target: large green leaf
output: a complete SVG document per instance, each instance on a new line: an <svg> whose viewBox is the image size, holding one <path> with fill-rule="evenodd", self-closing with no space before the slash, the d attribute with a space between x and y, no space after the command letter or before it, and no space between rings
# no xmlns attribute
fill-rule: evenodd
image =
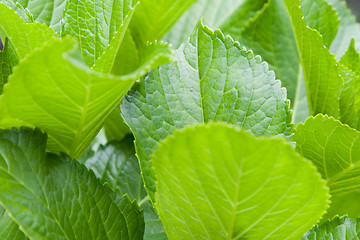
<svg viewBox="0 0 360 240"><path fill-rule="evenodd" d="M164 36L164 40L171 43L176 47L179 47L190 35L198 22L202 17L204 23L214 29L220 28L236 39L240 32L251 18L253 18L268 0L224 0L220 1L216 0L197 0L181 17L168 33Z"/></svg>
<svg viewBox="0 0 360 240"><path fill-rule="evenodd" d="M280 82L276 80L273 72L268 70L267 64L261 61L260 57L255 57L252 53L243 48L229 37L224 37L220 31L213 32L200 23L189 40L176 51L178 62L164 65L158 69L150 72L148 76L142 79L124 99L121 107L125 120L135 136L138 156L140 160L145 185L152 200L155 189L155 177L150 162L150 155L157 147L159 141L172 134L174 130L188 125L213 121L222 121L232 123L241 127L256 135L268 135L287 134L291 125L291 112L289 112L285 89L281 89Z"/></svg>
<svg viewBox="0 0 360 240"><path fill-rule="evenodd" d="M155 212L144 188L138 161L135 155L135 151L133 142L134 140L132 136L129 136L118 142L112 142L104 146L100 146L99 150L90 158L84 163L88 168L92 169L98 178L100 178L103 182L107 182L114 188L119 188L120 191L129 195L132 200L136 200L139 204L139 207L144 210L145 226L144 240L155 239L153 240L167 239L161 221Z"/></svg>
<svg viewBox="0 0 360 240"><path fill-rule="evenodd" d="M8 77L11 73L11 70L7 54L5 51L0 51L0 95L2 92L4 84L7 82Z"/></svg>
<svg viewBox="0 0 360 240"><path fill-rule="evenodd" d="M104 132L106 137L108 141L118 140L122 140L127 134L131 134L130 128L126 125L121 115L121 111L119 107L116 107L112 113L110 115L106 121L104 125Z"/></svg>
<svg viewBox="0 0 360 240"><path fill-rule="evenodd" d="M4 4L0 2L0 28L1 36L6 36L10 41L18 58L22 59L36 49L40 48L43 44L53 38L57 38L57 36L53 30L45 25L38 23L26 23L19 15L15 13L15 10L11 9Z"/></svg>
<svg viewBox="0 0 360 240"><path fill-rule="evenodd" d="M299 124L296 129L294 140L296 143L296 149L305 157L313 162L323 177L323 178L327 180L332 195L334 196L360 190L360 133L337 120L323 115L318 115L318 116L308 118L304 124Z"/></svg>
<svg viewBox="0 0 360 240"><path fill-rule="evenodd" d="M42 48L35 51L18 65L11 76L0 99L0 127L9 127L26 125L37 126L46 131L49 135L48 150L52 152L62 151L75 158L79 157L100 130L106 118L120 102L125 93L129 90L138 76L133 78L122 78L102 75L96 72L91 71L76 61L71 59L68 52L74 48L74 42L69 39L51 41ZM20 120L20 123L15 123L15 120Z"/></svg>
<svg viewBox="0 0 360 240"><path fill-rule="evenodd" d="M63 155L59 156L46 153L46 135L40 131L27 128L0 131L0 169L1 173L0 198L1 204L21 226L26 235L33 239L138 239L142 239L144 227L143 214L139 209L136 202L131 202L127 196L121 196L118 192L111 190L109 186L104 185L83 165Z"/></svg>
<svg viewBox="0 0 360 240"><path fill-rule="evenodd" d="M346 216L341 217L337 217L324 223L319 226L316 226L310 231L300 240L324 240L328 239L339 240L354 240L360 238L360 218L353 221Z"/></svg>
<svg viewBox="0 0 360 240"><path fill-rule="evenodd" d="M22 7L27 9L31 14L34 20L37 22L43 23L52 28L55 32L60 33L60 21L62 20L64 8L65 8L66 0L5 0L20 4Z"/></svg>
<svg viewBox="0 0 360 240"><path fill-rule="evenodd" d="M8 212L0 206L0 239L9 240L25 240L27 239L25 235L23 234L19 228L19 227L10 217Z"/></svg>
<svg viewBox="0 0 360 240"><path fill-rule="evenodd" d="M329 203L328 189L313 165L295 153L291 145L285 143L283 139L262 138L258 139L235 127L223 124L210 124L203 126L189 127L176 133L162 142L152 157L152 162L157 179L156 206L161 220L170 239L298 239L321 218Z"/></svg>

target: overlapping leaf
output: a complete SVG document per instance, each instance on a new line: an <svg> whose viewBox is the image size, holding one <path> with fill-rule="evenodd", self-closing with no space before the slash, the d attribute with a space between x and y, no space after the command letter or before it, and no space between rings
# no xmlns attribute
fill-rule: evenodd
<svg viewBox="0 0 360 240"><path fill-rule="evenodd" d="M14 3L13 7L19 8L19 4L23 8L25 8L29 12L30 16L34 21L46 24L46 25L51 27L55 32L60 33L60 22L63 16L63 12L65 7L66 1L64 0L1 0L4 2L10 2ZM20 15L25 21L26 15Z"/></svg>
<svg viewBox="0 0 360 240"><path fill-rule="evenodd" d="M93 170L97 177L101 179L104 182L108 182L114 189L118 187L120 191L129 195L132 200L136 200L139 204L139 207L144 210L145 226L144 240L149 240L153 239L156 240L167 239L167 238L160 220L155 212L144 188L138 161L135 155L135 151L133 143L133 137L127 137L123 140L118 142L111 142L105 146L101 146L99 150L90 158L85 163L86 166Z"/></svg>
<svg viewBox="0 0 360 240"><path fill-rule="evenodd" d="M162 142L152 157L152 161L157 179L156 206L161 220L170 239L299 239L314 224L319 220L327 207L329 195L325 183L316 171L315 167L294 152L291 146L287 144L281 139L258 139L234 127L222 124L210 124L203 126L189 127L176 133Z"/></svg>
<svg viewBox="0 0 360 240"><path fill-rule="evenodd" d="M11 9L4 4L0 2L0 13L2 17L0 19L0 30L10 41L18 58L22 59L29 54L34 50L39 48L46 42L53 38L57 38L57 36L53 30L45 25L38 23L27 23L12 9Z"/></svg>
<svg viewBox="0 0 360 240"><path fill-rule="evenodd" d="M107 186L102 185L95 175L82 165L64 155L59 156L46 153L46 135L39 131L26 128L18 130L1 130L0 135L0 168L1 174L0 199L1 203L21 226L26 235L33 239L142 239L143 233L143 213L139 210L136 202L132 202L126 197L122 197L119 193L112 190Z"/></svg>
<svg viewBox="0 0 360 240"><path fill-rule="evenodd" d="M4 239L19 240L25 240L27 239L25 235L21 231L19 228L19 227L10 217L8 212L0 206L0 239Z"/></svg>
<svg viewBox="0 0 360 240"><path fill-rule="evenodd" d="M122 111L126 122L130 127L135 136L138 156L140 160L146 187L153 201L155 179L149 159L150 155L157 147L159 141L172 134L174 130L189 125L214 121L223 121L235 124L257 135L269 135L286 134L291 126L291 114L288 109L285 89L281 89L280 82L275 80L274 73L268 70L267 64L261 61L260 57L255 57L252 53L241 47L229 37L224 37L220 31L213 32L199 23L190 39L176 51L177 63L163 65L158 69L150 72L123 100Z"/></svg>
<svg viewBox="0 0 360 240"><path fill-rule="evenodd" d="M197 0L181 17L168 33L164 36L164 40L171 43L176 47L180 46L190 35L201 17L204 23L214 29L220 28L238 41L237 37L248 21L250 19L254 17L267 1L268 0L259 0L255 1L251 0L224 0L220 1L216 0Z"/></svg>
<svg viewBox="0 0 360 240"><path fill-rule="evenodd" d="M323 240L328 239L341 240L360 239L360 219L352 220L346 216L340 217L337 216L333 219L326 222L319 226L315 227L310 231L300 240Z"/></svg>
<svg viewBox="0 0 360 240"><path fill-rule="evenodd" d="M360 43L360 26L357 22L355 16L352 15L351 10L347 8L346 1L340 0L327 0L332 7L336 9L339 15L340 21L340 25L336 36L330 47L330 51L335 54L338 60L344 55L348 48L352 39L356 39L356 43ZM360 46L357 46L358 51Z"/></svg>
<svg viewBox="0 0 360 240"><path fill-rule="evenodd" d="M332 118L321 115L308 118L304 124L298 124L294 138L296 145L296 149L305 157L313 162L321 174L328 182L332 195L334 196L360 190L360 151L360 133L353 129Z"/></svg>
<svg viewBox="0 0 360 240"><path fill-rule="evenodd" d="M74 43L69 39L51 41L41 49L35 51L18 65L11 76L0 100L1 117L0 124L1 128L25 125L38 126L49 134L48 150L54 152L62 151L73 157L79 157L101 128L106 118L120 102L123 96L133 84L136 78L120 78L109 76L105 76L89 70L68 56L67 52L74 48Z"/></svg>

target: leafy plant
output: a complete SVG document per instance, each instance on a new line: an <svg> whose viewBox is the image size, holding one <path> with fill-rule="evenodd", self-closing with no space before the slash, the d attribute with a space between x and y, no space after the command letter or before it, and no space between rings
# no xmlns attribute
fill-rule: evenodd
<svg viewBox="0 0 360 240"><path fill-rule="evenodd" d="M0 58L0 239L310 239L360 239L359 221L360 175L360 96L360 27L343 0L137 0L48 0L0 0L0 37L4 46Z"/></svg>

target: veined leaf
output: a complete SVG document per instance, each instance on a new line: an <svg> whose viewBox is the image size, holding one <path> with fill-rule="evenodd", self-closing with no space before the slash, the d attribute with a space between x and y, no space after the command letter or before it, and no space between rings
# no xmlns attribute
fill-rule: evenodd
<svg viewBox="0 0 360 240"><path fill-rule="evenodd" d="M46 153L46 135L36 129L22 128L21 130L0 130L0 169L1 173L0 200L2 206L9 211L15 220L21 225L24 232L32 239L142 239L143 233L143 213L139 210L136 202L131 202L127 196L121 196L119 192L115 192L107 186L102 185L95 175L78 162L70 159L66 155L59 156Z"/></svg>
<svg viewBox="0 0 360 240"><path fill-rule="evenodd" d="M330 51L335 54L336 58L339 59L344 55L348 48L352 39L355 39L355 43L360 43L360 24L356 20L355 16L352 15L351 11L347 8L346 1L340 0L327 0L337 11L339 15L340 21L340 25L336 37L330 47ZM360 46L357 46L357 50L359 50Z"/></svg>
<svg viewBox="0 0 360 240"><path fill-rule="evenodd" d="M261 61L260 57L256 57L250 52L243 48L229 37L224 37L220 31L213 32L200 23L188 41L176 51L177 63L170 63L152 71L136 85L124 99L121 107L124 118L135 136L137 152L141 165L145 185L152 201L155 190L155 177L150 162L150 155L157 147L159 141L172 134L175 129L189 125L214 121L222 121L232 123L241 127L256 135L270 135L287 134L291 128L291 113L288 109L285 89L281 89L280 82L275 80L274 73L268 70L267 64Z"/></svg>
<svg viewBox="0 0 360 240"><path fill-rule="evenodd" d="M27 239L23 232L19 229L19 227L10 217L8 212L0 206L0 239L19 240L25 240Z"/></svg>
<svg viewBox="0 0 360 240"><path fill-rule="evenodd" d="M324 45L321 35L315 30L308 28L303 18L303 14L300 8L300 0L284 0L287 10L289 13L294 31L301 62L303 68L309 103L310 114L314 115L318 113L322 113L330 115L336 118L339 117L339 104L340 94L343 83L342 77L340 77L336 59L327 49ZM315 62L318 64L311 64Z"/></svg>
<svg viewBox="0 0 360 240"><path fill-rule="evenodd" d="M189 127L180 131L176 131L174 135L164 140L152 157L152 162L157 179L156 206L161 220L170 239L299 239L314 224L319 220L327 208L329 196L325 181L321 179L314 166L295 153L290 145L286 144L283 139L258 139L233 126L221 124L210 124L203 126Z"/></svg>
<svg viewBox="0 0 360 240"><path fill-rule="evenodd" d="M129 136L118 142L112 142L104 146L100 146L99 150L90 158L85 163L86 166L93 170L97 177L101 179L104 182L108 182L114 189L118 187L120 191L129 195L132 200L136 200L139 204L139 207L144 210L145 226L144 240L148 240L152 239L156 240L167 239L161 221L155 212L144 188L138 161L135 155L135 151L133 142L134 140L132 136Z"/></svg>
<svg viewBox="0 0 360 240"><path fill-rule="evenodd" d="M360 133L335 119L327 116L319 115L318 116L308 118L304 124L299 124L296 129L294 140L296 143L296 149L305 157L313 162L321 174L328 182L332 196L334 196L360 190L360 151Z"/></svg>
<svg viewBox="0 0 360 240"><path fill-rule="evenodd" d="M320 226L316 226L310 231L300 240L323 240L328 239L341 240L360 239L360 219L352 220L346 216L340 217L337 216L331 220L329 220L325 223L321 224Z"/></svg>
<svg viewBox="0 0 360 240"><path fill-rule="evenodd" d="M8 7L14 10L25 22L29 23L33 23L34 21L33 17L30 12L21 5L18 1L8 0L0 0L0 3L2 3L6 5Z"/></svg>
<svg viewBox="0 0 360 240"><path fill-rule="evenodd" d="M136 3L136 1L128 0L114 0L105 2L93 0L69 0L67 2L64 17L64 23L62 33L63 36L70 35L78 39L80 48L84 59L88 66L92 67L96 61L110 44L116 33L121 34L124 30L126 33L126 28L120 29L126 18L127 14L132 14L131 10Z"/></svg>
<svg viewBox="0 0 360 240"><path fill-rule="evenodd" d="M339 103L340 93L343 81L339 75L336 59L327 49L323 44L330 45L334 37L339 20L337 14L325 0L303 0L301 5L300 0L271 0L257 16L247 26L243 31L239 40L256 53L262 55L276 73L279 78L287 89L289 98L293 102L296 112L299 105L297 101L304 97L298 95L303 92L299 90L304 78L307 91L309 112L313 115L319 113L325 113L339 118ZM310 29L307 24L316 29ZM302 68L298 68L301 63ZM306 23L303 17L308 21ZM302 5L303 11L300 8Z"/></svg>
<svg viewBox="0 0 360 240"><path fill-rule="evenodd" d="M339 16L336 10L332 8L332 6L325 0L301 0L301 7L307 24L310 28L315 29L320 33L323 39L324 44L328 49L336 37L340 22Z"/></svg>
<svg viewBox="0 0 360 240"><path fill-rule="evenodd" d="M6 83L8 78L11 73L11 69L8 58L7 53L4 51L0 51L0 94L2 94L3 87L5 83Z"/></svg>
<svg viewBox="0 0 360 240"><path fill-rule="evenodd" d="M10 41L19 59L23 59L27 55L31 53L34 50L41 47L44 43L52 39L57 37L53 30L49 28L45 25L38 23L26 23L20 16L16 14L14 10L9 8L1 2L0 5L0 13L2 17L0 19L0 30Z"/></svg>
<svg viewBox="0 0 360 240"><path fill-rule="evenodd" d="M55 32L60 33L60 21L62 20L63 16L64 9L66 4L66 0L12 0L10 1L17 2L25 8L29 10L32 15L34 20L37 22L43 23L52 28Z"/></svg>
<svg viewBox="0 0 360 240"><path fill-rule="evenodd" d="M356 51L355 46L354 40L352 40L348 50L342 58L340 62L342 71L341 74L344 80L344 88L341 94L340 105L341 122L347 124L352 127L356 129L360 129L360 101L359 97L360 91L360 54Z"/></svg>
<svg viewBox="0 0 360 240"><path fill-rule="evenodd" d="M268 0L224 0L220 1L216 0L197 0L181 17L168 33L164 36L164 40L171 43L176 47L179 47L190 35L201 17L204 23L214 29L219 28L236 39L241 30L245 26L249 19L253 18Z"/></svg>
<svg viewBox="0 0 360 240"><path fill-rule="evenodd" d="M69 60L68 52L74 48L74 43L69 39L51 41L42 48L35 51L18 65L11 76L0 99L1 118L0 127L9 127L27 125L40 127L49 134L48 150L52 152L64 152L73 157L78 158L100 130L106 118L120 102L125 93L131 88L136 78L122 78L110 76L105 76L89 70L77 62ZM16 120L21 121L15 124Z"/></svg>
<svg viewBox="0 0 360 240"><path fill-rule="evenodd" d="M159 0L155 1L151 0L141 0L138 8L134 15L134 18L131 24L130 29L134 37L134 39L137 44L138 48L141 51L142 48L147 41L153 42L156 40L160 40L163 36L175 23L180 17L196 0L175 0L171 1L165 0Z"/></svg>

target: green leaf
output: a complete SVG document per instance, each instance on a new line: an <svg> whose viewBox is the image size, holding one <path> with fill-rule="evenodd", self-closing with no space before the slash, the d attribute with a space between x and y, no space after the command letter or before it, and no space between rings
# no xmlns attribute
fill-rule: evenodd
<svg viewBox="0 0 360 240"><path fill-rule="evenodd" d="M0 15L2 16L0 19L0 32L2 32L10 41L18 58L22 59L36 49L40 48L43 44L53 38L57 38L57 36L51 28L49 28L45 25L38 23L26 23L20 16L16 14L14 10L9 8L1 2L0 5Z"/></svg>
<svg viewBox="0 0 360 240"><path fill-rule="evenodd" d="M146 42L153 42L156 40L160 40L164 35L182 15L196 0L159 0L155 1L151 0L141 0L139 6L134 15L133 21L130 26L131 31L135 41L140 51Z"/></svg>
<svg viewBox="0 0 360 240"><path fill-rule="evenodd" d="M299 124L296 129L294 140L296 143L296 149L305 157L313 162L321 174L328 182L332 196L334 196L360 190L360 151L360 133L346 125L335 119L324 115L318 115L318 116L308 118L304 124Z"/></svg>
<svg viewBox="0 0 360 240"><path fill-rule="evenodd" d="M346 1L340 0L327 0L337 11L339 15L340 21L340 25L336 37L331 45L330 50L339 60L347 50L350 43L353 38L358 44L360 41L360 26L357 22L356 18L352 15L351 10L347 8ZM359 51L359 46L357 48Z"/></svg>
<svg viewBox="0 0 360 240"><path fill-rule="evenodd" d="M242 43L257 54L261 55L269 64L271 70L275 71L276 75L282 82L282 86L286 87L288 99L290 99L292 105L297 103L295 100L297 96L296 93L300 79L299 70L300 62L299 55L296 44L296 40L292 28L289 16L286 10L283 0L270 0L264 7L255 18L249 21L242 30L237 33L237 37L235 39ZM233 33L225 28L226 33Z"/></svg>
<svg viewBox="0 0 360 240"><path fill-rule="evenodd" d="M326 221L326 220L331 219L338 215L340 216L347 215L351 218L356 219L359 215L360 217L360 206L359 202L360 196L360 191L356 191L347 194L335 196L332 196L330 199L331 202L330 207L325 214L322 219L321 224Z"/></svg>
<svg viewBox="0 0 360 240"><path fill-rule="evenodd" d="M259 0L255 1L251 0L224 0L220 1L216 0L197 0L181 17L171 29L163 38L166 41L172 43L175 47L179 47L191 34L197 23L202 17L204 23L214 29L219 28L236 39L241 29L245 26L249 19L253 18L268 0Z"/></svg>
<svg viewBox="0 0 360 240"><path fill-rule="evenodd" d="M126 29L126 27L120 28L126 21L127 14L132 14L132 9L136 2L131 0L116 0L108 1L105 5L102 1L90 0L71 0L67 2L64 17L64 24L62 27L62 36L70 35L78 39L80 48L85 61L89 67L92 67L96 61L103 53L117 33L121 35Z"/></svg>
<svg viewBox="0 0 360 240"><path fill-rule="evenodd" d="M323 39L324 44L328 49L331 44L336 37L340 22L338 12L325 0L301 0L301 8L305 17L305 21L310 28L315 29L320 33Z"/></svg>
<svg viewBox="0 0 360 240"><path fill-rule="evenodd" d="M31 13L35 21L38 22L43 23L52 28L55 32L60 33L60 21L62 20L63 16L64 9L66 4L66 0L10 0L19 3Z"/></svg>
<svg viewBox="0 0 360 240"><path fill-rule="evenodd" d="M343 83L343 81L339 73L336 58L328 50L324 45L321 35L315 30L309 28L303 18L303 14L300 8L300 0L284 0L285 4L290 16L296 39L299 54L304 73L304 77L306 85L309 105L310 114L314 115L318 113L322 113L327 114L336 118L339 117L339 104L340 94ZM315 62L318 64L311 64Z"/></svg>
<svg viewBox="0 0 360 240"><path fill-rule="evenodd" d="M341 217L337 217L322 224L320 226L316 226L303 237L302 240L323 240L328 239L341 240L360 239L360 219L354 220L354 221L350 219L346 216Z"/></svg>
<svg viewBox="0 0 360 240"><path fill-rule="evenodd" d="M327 49L324 44L329 45L334 37L339 24L338 15L325 0L303 0L301 5L299 0L271 0L263 9L245 28L242 32L239 40L256 53L262 55L265 61L269 62L270 66L276 73L278 78L282 80L282 84L288 89L288 96L295 108L296 113L304 110L296 108L308 106L311 116L319 113L323 113L331 115L335 117L339 117L339 103L340 93L343 81L339 74L336 59ZM303 77L307 91L308 105L302 103L298 105L297 101L304 98L304 95L298 95L304 92L298 89L302 86ZM307 24L316 29L316 30L309 28ZM299 7L302 6L304 13ZM305 23L304 16L307 21ZM301 63L302 68L299 67Z"/></svg>
<svg viewBox="0 0 360 240"><path fill-rule="evenodd" d="M269 135L288 134L291 130L291 113L288 109L285 89L281 89L280 82L276 80L273 72L269 71L266 63L262 62L260 57L256 57L250 52L240 46L229 37L224 37L220 31L213 32L200 23L189 40L176 51L177 63L170 63L150 72L147 77L142 79L124 99L121 108L126 122L135 136L137 151L146 187L152 201L155 190L155 178L150 162L150 155L157 147L159 141L172 134L175 129L189 125L214 121L222 121L232 123L241 127L256 135Z"/></svg>
<svg viewBox="0 0 360 240"><path fill-rule="evenodd" d="M11 70L10 65L8 61L8 57L6 52L4 51L0 51L0 94L2 94L3 87L5 83L6 83L8 78L11 73Z"/></svg>
<svg viewBox="0 0 360 240"><path fill-rule="evenodd" d="M91 71L76 61L70 59L70 50L74 51L74 42L66 38L62 40L53 40L40 49L35 51L18 65L11 76L0 99L0 126L4 128L16 126L38 126L49 134L48 150L52 152L64 152L73 157L78 158L98 133L107 117L120 102L125 93L129 90L137 78L122 78L104 75ZM14 123L17 119L19 123Z"/></svg>
<svg viewBox="0 0 360 240"><path fill-rule="evenodd" d="M340 106L341 122L347 124L352 127L356 129L360 129L360 124L359 120L360 114L360 101L359 97L360 91L360 54L356 51L355 46L355 42L353 38L347 52L343 56L340 61L341 74L344 80L344 88L341 94L340 102Z"/></svg>
<svg viewBox="0 0 360 240"><path fill-rule="evenodd" d="M321 218L328 205L329 194L325 182L321 178L313 165L295 153L291 145L285 143L284 139L264 138L258 139L235 127L223 124L211 124L203 126L189 127L175 133L160 144L158 150L152 155L152 162L157 179L156 186L156 208L163 223L169 239L298 239Z"/></svg>
<svg viewBox="0 0 360 240"><path fill-rule="evenodd" d="M142 239L143 233L143 213L139 210L136 202L131 202L129 198L111 190L109 186L102 185L92 172L76 161L70 159L64 155L59 156L46 153L46 135L39 131L27 128L6 130L0 130L0 169L1 173L0 200L2 206L11 213L16 222L20 224L23 230L30 239Z"/></svg>
<svg viewBox="0 0 360 240"><path fill-rule="evenodd" d="M161 221L155 212L144 188L138 161L135 155L135 151L133 142L134 140L132 136L129 136L118 142L112 142L104 146L100 146L99 150L90 158L84 163L88 168L93 170L97 177L101 179L104 182L108 182L114 189L117 188L123 193L128 194L131 199L137 201L144 212L145 224L145 229L144 238L145 240L156 239L156 240L163 239L167 239Z"/></svg>
<svg viewBox="0 0 360 240"><path fill-rule="evenodd" d="M30 12L26 9L19 3L17 1L9 0L0 0L0 3L2 3L6 5L8 7L14 10L25 22L29 23L33 23L34 21L33 17Z"/></svg>
<svg viewBox="0 0 360 240"><path fill-rule="evenodd" d="M19 228L19 227L10 217L8 212L0 206L0 239L19 240L25 240L27 239L25 235L23 234Z"/></svg>
<svg viewBox="0 0 360 240"><path fill-rule="evenodd" d="M104 127L105 135L108 141L117 140L122 140L127 134L131 134L130 128L126 125L121 115L121 111L119 107L116 107L105 122Z"/></svg>

